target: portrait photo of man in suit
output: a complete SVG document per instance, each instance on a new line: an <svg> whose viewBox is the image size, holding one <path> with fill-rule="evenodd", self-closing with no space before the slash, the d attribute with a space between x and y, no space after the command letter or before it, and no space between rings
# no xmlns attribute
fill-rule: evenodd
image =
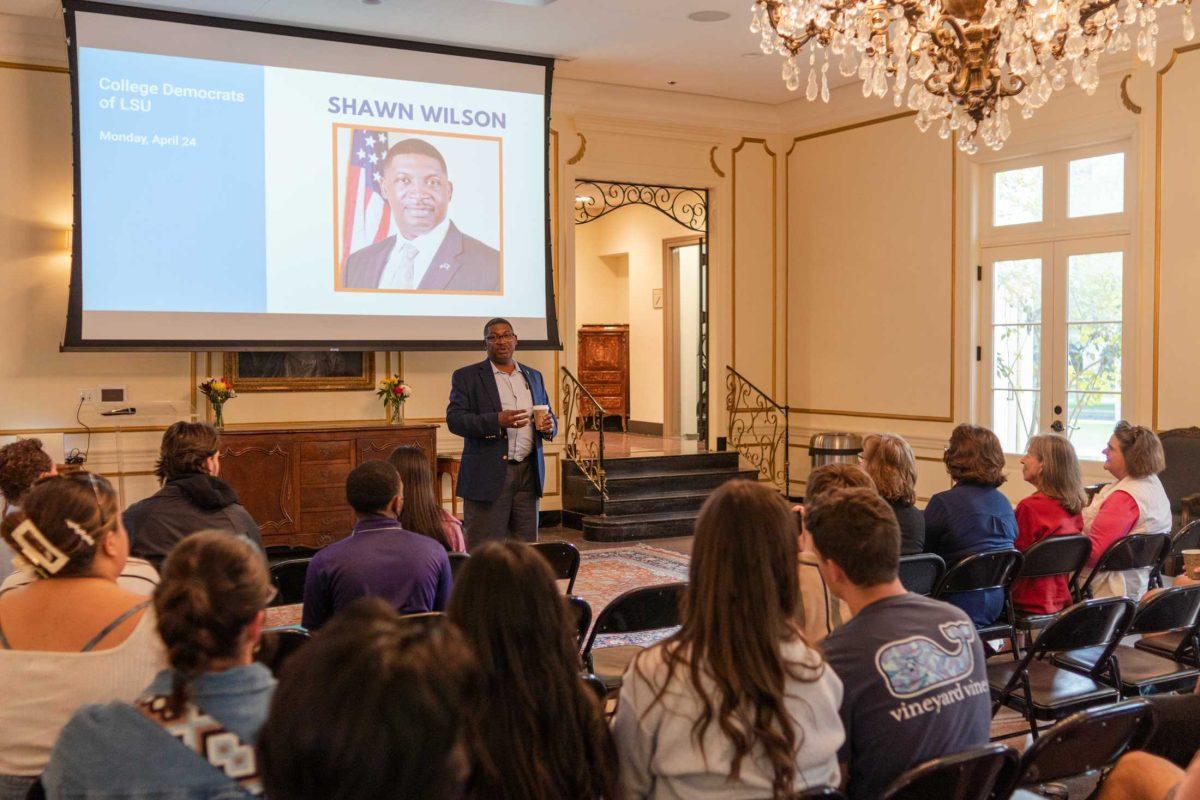
<svg viewBox="0 0 1200 800"><path fill-rule="evenodd" d="M345 289L432 291L495 292L501 289L500 251L462 232L448 216L454 189L444 156L436 147L423 139L412 137L399 140L389 148L381 164L380 192L387 203L397 233L351 253L346 260L340 286Z"/></svg>

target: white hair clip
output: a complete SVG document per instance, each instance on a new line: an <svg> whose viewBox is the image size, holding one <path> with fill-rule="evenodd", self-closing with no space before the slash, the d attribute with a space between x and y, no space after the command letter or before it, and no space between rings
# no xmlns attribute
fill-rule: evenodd
<svg viewBox="0 0 1200 800"><path fill-rule="evenodd" d="M87 532L85 528L72 520L66 519L66 524L75 534L89 546L95 547L96 542L95 538Z"/></svg>
<svg viewBox="0 0 1200 800"><path fill-rule="evenodd" d="M18 548L20 556L38 572L44 575L53 575L60 571L71 559L48 540L31 520L25 519L11 534L11 539Z"/></svg>

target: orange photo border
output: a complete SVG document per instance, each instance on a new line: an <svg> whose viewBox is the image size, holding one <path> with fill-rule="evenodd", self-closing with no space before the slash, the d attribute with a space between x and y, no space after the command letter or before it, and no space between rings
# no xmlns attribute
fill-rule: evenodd
<svg viewBox="0 0 1200 800"><path fill-rule="evenodd" d="M503 197L503 137L399 128L347 123L332 123L333 193L333 232L334 292L440 295L483 295L502 296L504 292L504 220ZM338 134L340 129L355 129L410 134L423 137L441 137L494 141L498 148L498 218L499 222L498 251L499 289L490 291L479 290L387 289L371 289L349 288L342 286L342 276L340 252L345 245L341 240L342 230L340 180L343 175L340 171L338 161Z"/></svg>

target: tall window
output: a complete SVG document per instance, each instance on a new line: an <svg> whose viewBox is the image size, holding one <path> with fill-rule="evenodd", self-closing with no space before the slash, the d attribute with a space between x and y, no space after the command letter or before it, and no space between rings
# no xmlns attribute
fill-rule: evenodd
<svg viewBox="0 0 1200 800"><path fill-rule="evenodd" d="M980 201L981 279L983 284L981 361L984 411L1008 453L1023 453L1030 435L1057 430L1070 436L1081 459L1098 460L1114 424L1123 414L1126 276L1130 261L1131 185L1127 142L990 164L984 171Z"/></svg>

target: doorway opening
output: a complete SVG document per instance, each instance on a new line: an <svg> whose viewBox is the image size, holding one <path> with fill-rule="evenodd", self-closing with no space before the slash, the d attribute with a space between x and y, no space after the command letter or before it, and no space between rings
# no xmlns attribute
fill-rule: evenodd
<svg viewBox="0 0 1200 800"><path fill-rule="evenodd" d="M708 194L706 189L580 179L575 185L575 313L579 380L605 410L604 427L642 435L691 440L693 448L706 449L708 437L709 366L708 361Z"/></svg>

